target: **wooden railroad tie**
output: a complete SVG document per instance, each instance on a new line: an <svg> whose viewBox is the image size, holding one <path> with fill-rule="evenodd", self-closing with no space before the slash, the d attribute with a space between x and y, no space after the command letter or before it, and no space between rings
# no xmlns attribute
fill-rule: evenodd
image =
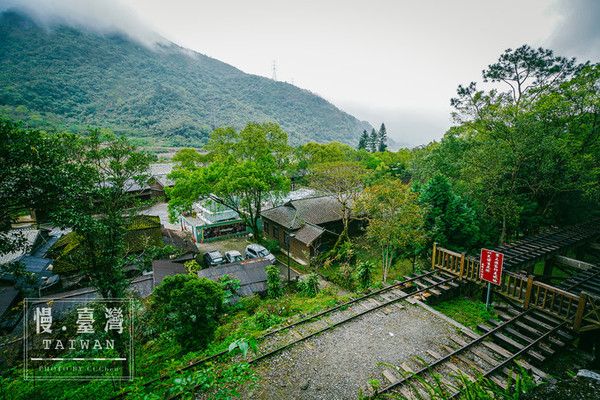
<svg viewBox="0 0 600 400"><path fill-rule="evenodd" d="M296 330L290 329L290 331L293 335L298 340L302 339L302 335L299 334ZM310 343L305 340L305 341L301 342L310 350L314 350L314 348Z"/></svg>

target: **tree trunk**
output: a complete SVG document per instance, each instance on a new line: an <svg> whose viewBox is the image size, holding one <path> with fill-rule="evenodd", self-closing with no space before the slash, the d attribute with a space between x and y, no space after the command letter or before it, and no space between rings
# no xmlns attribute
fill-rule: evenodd
<svg viewBox="0 0 600 400"><path fill-rule="evenodd" d="M506 236L506 215L503 215L502 220L502 227L501 234L499 238L499 243L497 244L501 245L505 242Z"/></svg>

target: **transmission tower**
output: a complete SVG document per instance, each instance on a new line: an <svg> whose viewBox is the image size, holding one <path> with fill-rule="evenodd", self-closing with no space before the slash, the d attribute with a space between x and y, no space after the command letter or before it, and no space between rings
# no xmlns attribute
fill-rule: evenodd
<svg viewBox="0 0 600 400"><path fill-rule="evenodd" d="M272 80L277 81L276 68L276 61L274 60L272 64L272 72L273 70L272 76Z"/></svg>

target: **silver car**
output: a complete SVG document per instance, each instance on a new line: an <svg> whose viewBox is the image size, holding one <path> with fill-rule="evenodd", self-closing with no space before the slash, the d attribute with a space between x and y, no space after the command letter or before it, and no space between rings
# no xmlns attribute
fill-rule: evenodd
<svg viewBox="0 0 600 400"><path fill-rule="evenodd" d="M225 258L227 263L231 263L239 261L242 261L244 258L241 253L236 250L230 250L225 253Z"/></svg>
<svg viewBox="0 0 600 400"><path fill-rule="evenodd" d="M266 248L258 244L251 244L246 247L245 251L245 255L247 259L262 257L264 257L268 259L273 266L276 262L276 259L274 255L269 252Z"/></svg>

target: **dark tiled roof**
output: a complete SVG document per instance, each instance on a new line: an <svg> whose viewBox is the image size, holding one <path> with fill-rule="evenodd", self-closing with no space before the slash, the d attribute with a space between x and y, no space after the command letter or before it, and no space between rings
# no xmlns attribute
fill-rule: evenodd
<svg viewBox="0 0 600 400"><path fill-rule="evenodd" d="M283 205L266 210L261 213L263 217L273 221L291 230L295 230L301 228L304 223L310 223L318 225L339 220L341 219L341 207L338 201L331 197L325 196L295 200L290 201Z"/></svg>
<svg viewBox="0 0 600 400"><path fill-rule="evenodd" d="M325 232L325 230L317 226L309 224L307 224L295 232L295 239L305 244L311 244Z"/></svg>
<svg viewBox="0 0 600 400"><path fill-rule="evenodd" d="M173 170L174 164L172 163L158 163L154 164L150 164L150 172L151 176L163 175L167 175L171 173Z"/></svg>

